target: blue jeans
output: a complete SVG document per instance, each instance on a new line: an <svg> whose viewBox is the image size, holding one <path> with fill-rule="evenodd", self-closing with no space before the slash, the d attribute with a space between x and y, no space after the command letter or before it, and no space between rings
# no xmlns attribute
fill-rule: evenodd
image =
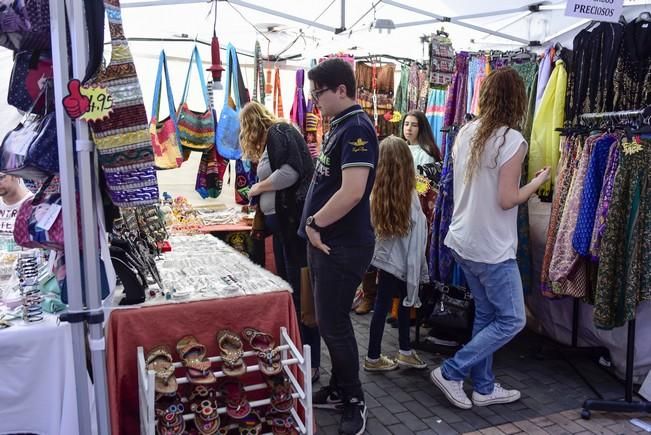
<svg viewBox="0 0 651 435"><path fill-rule="evenodd" d="M368 351L368 358L373 359L379 358L381 353L381 346L385 323L387 315L391 307L394 295L399 296L400 302L398 313L399 337L399 349L403 351L407 351L411 350L410 337L410 307L405 307L402 303L403 299L407 296L406 283L393 275L378 268L378 285L372 320L370 325Z"/></svg>
<svg viewBox="0 0 651 435"><path fill-rule="evenodd" d="M475 318L473 328L473 338L451 358L443 362L442 373L447 380L460 381L470 376L473 383L474 391L484 395L493 393L495 378L492 370L493 354L510 341L524 328L526 321L522 283L517 263L514 259L497 264L478 263L464 259L453 252L455 259L462 269L475 301Z"/></svg>

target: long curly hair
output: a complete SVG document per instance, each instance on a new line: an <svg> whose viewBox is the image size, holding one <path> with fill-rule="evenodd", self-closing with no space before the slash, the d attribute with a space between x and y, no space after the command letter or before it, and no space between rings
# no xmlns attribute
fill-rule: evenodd
<svg viewBox="0 0 651 435"><path fill-rule="evenodd" d="M376 177L371 196L371 218L378 238L383 239L394 237L401 237L407 235L410 229L410 216L412 196L416 186L416 175L412 156L406 141L393 135L384 139L380 144L379 159Z"/></svg>
<svg viewBox="0 0 651 435"><path fill-rule="evenodd" d="M480 166L486 143L497 130L502 127L508 127L502 137L502 141L494 158L496 166L500 150L506 140L505 136L509 129L520 129L526 115L527 103L527 98L524 81L514 69L508 67L492 71L482 84L479 100L479 110L480 116L476 122L480 123L478 128L474 135L466 169L465 179L468 184L471 180L474 174Z"/></svg>
<svg viewBox="0 0 651 435"><path fill-rule="evenodd" d="M240 133L239 140L244 154L249 160L258 161L261 157L265 149L268 131L271 126L278 121L272 113L262 105L252 100L244 106L240 113Z"/></svg>

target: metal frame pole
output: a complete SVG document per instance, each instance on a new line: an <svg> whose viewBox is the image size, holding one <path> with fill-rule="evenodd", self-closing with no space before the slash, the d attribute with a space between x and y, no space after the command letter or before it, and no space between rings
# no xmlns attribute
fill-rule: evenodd
<svg viewBox="0 0 651 435"><path fill-rule="evenodd" d="M83 288L89 313L102 312L101 301L101 290L97 210L94 196L96 183L94 144L89 138L89 131L87 123L79 119L75 121L77 135L75 146L77 155L79 186L79 198L82 228L83 248L82 252L84 276ZM110 435L110 424L108 416L108 403L105 348L102 323L89 322L89 347L93 371L98 433L102 435ZM86 30L84 4L78 0L67 0L68 10L72 12L70 26L72 33L73 75L78 78L84 77L88 60L88 36Z"/></svg>
<svg viewBox="0 0 651 435"><path fill-rule="evenodd" d="M421 14L421 15L428 16L442 22L449 22L464 27L484 33L496 36L505 39L515 41L522 44L528 45L529 41L528 40L499 32L493 31L480 26L461 21L457 18L451 17L446 17L436 14L391 0L383 0L383 3L390 5L409 11Z"/></svg>
<svg viewBox="0 0 651 435"><path fill-rule="evenodd" d="M66 12L64 0L49 0L51 33L55 104L57 105L56 116L60 185L62 204L62 217L64 228L64 246L69 309L75 311L82 310L82 298L81 267L79 247L74 160L72 146L72 126L60 103L67 93L67 84L69 80L68 64L69 64L66 35ZM79 434L92 434L90 402L88 384L88 374L86 363L84 323L71 323L72 336L73 358L75 369Z"/></svg>
<svg viewBox="0 0 651 435"><path fill-rule="evenodd" d="M279 11L240 0L228 0L229 3L246 8L287 19L288 20L300 23L334 33L337 30L333 27L321 24L315 21L310 20L292 15ZM153 0L149 1L140 1L121 4L122 9L137 7L159 6L185 4L202 3L206 4L206 0Z"/></svg>

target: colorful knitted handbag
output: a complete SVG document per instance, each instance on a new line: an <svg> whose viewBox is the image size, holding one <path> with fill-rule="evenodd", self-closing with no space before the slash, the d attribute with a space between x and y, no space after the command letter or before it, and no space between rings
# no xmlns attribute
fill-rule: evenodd
<svg viewBox="0 0 651 435"><path fill-rule="evenodd" d="M221 194L223 185L223 180L229 161L225 159L219 154L216 145L209 150L203 152L199 166L195 185L195 189L202 198L217 198ZM208 87L209 99L211 103L211 110L216 120L216 113L212 104L213 100L213 89L212 82L208 81Z"/></svg>
<svg viewBox="0 0 651 435"><path fill-rule="evenodd" d="M239 114L241 107L241 102L239 76L239 64L235 47L230 43L227 48L228 54L228 70L227 72L224 96L224 101L217 128L216 143L220 154L225 158L231 160L239 159L242 155L242 151L239 142L240 125ZM228 103L231 89L233 87L235 105L235 109L231 108Z"/></svg>
<svg viewBox="0 0 651 435"><path fill-rule="evenodd" d="M100 164L104 172L109 195L113 203L119 207L133 207L153 204L158 202L158 187L156 173L154 166L154 154L150 138L147 116L135 67L122 26L121 13L119 0L105 0L104 4L110 27L112 50L110 63L91 80L92 84L107 87L112 98L112 111L109 117L98 121L90 122L93 138L98 150Z"/></svg>
<svg viewBox="0 0 651 435"><path fill-rule="evenodd" d="M188 150L199 151L206 151L213 147L215 142L215 125L214 118L210 109L210 103L202 66L202 62L199 53L198 49L195 45L191 56L188 68L183 95L178 110L178 127L181 145ZM189 88L191 72L194 63L197 67L199 75L199 80L206 107L205 112L198 112L190 110L186 101Z"/></svg>
<svg viewBox="0 0 651 435"><path fill-rule="evenodd" d="M180 146L175 109L169 75L166 57L164 50L162 50L159 57L159 62L152 106L152 115L150 123L150 130L151 140L154 152L155 165L157 169L172 169L180 167L183 161L183 158ZM164 68L166 89L168 100L169 116L163 120L159 120L162 80L163 69Z"/></svg>

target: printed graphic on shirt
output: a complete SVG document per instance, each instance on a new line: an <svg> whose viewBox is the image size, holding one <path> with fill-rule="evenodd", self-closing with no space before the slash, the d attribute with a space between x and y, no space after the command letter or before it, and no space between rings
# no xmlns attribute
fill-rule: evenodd
<svg viewBox="0 0 651 435"><path fill-rule="evenodd" d="M14 224L18 211L18 209L0 209L0 235L13 235Z"/></svg>
<svg viewBox="0 0 651 435"><path fill-rule="evenodd" d="M329 177L331 174L331 157L322 152L318 157L316 166L315 170L318 177Z"/></svg>
<svg viewBox="0 0 651 435"><path fill-rule="evenodd" d="M348 142L353 147L352 150L354 152L366 152L369 150L365 147L368 143L369 142L364 140L360 137L354 141Z"/></svg>

